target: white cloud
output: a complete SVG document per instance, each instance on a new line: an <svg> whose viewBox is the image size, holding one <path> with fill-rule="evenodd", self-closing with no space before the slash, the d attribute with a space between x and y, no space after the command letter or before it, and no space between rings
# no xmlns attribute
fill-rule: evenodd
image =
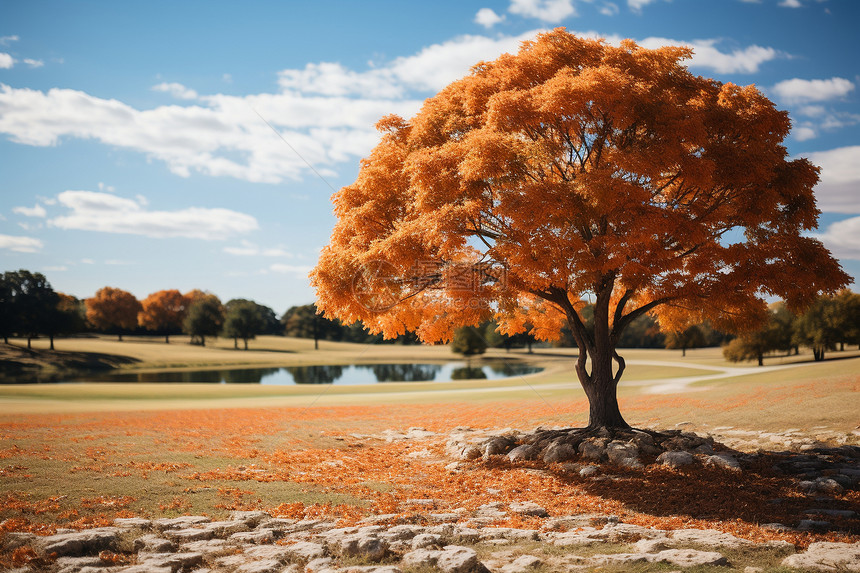
<svg viewBox="0 0 860 573"><path fill-rule="evenodd" d="M834 223L829 226L824 234L818 235L818 237L837 258L844 259L860 260L860 217L855 217Z"/></svg>
<svg viewBox="0 0 860 573"><path fill-rule="evenodd" d="M860 161L860 146L849 146L826 151L802 154L813 163L821 167L820 181L816 188L816 193L819 208L823 211L858 214L860 210Z"/></svg>
<svg viewBox="0 0 860 573"><path fill-rule="evenodd" d="M404 87L398 84L390 69L373 69L366 72L356 72L348 69L338 63L324 62L321 63L308 63L303 70L285 70L279 73L279 84L283 89L329 96L341 96L358 95L370 98L398 98L404 95Z"/></svg>
<svg viewBox="0 0 860 573"><path fill-rule="evenodd" d="M23 62L32 68L38 68L44 66L44 61L27 58L26 57L23 61Z"/></svg>
<svg viewBox="0 0 860 573"><path fill-rule="evenodd" d="M304 276L308 275L313 268L309 266L291 265L279 263L274 263L268 267L268 270L274 272L283 274L294 273Z"/></svg>
<svg viewBox="0 0 860 573"><path fill-rule="evenodd" d="M13 208L13 212L24 216L31 217L39 217L44 218L46 215L46 211L43 206L42 206L37 203L34 207L31 208L22 206Z"/></svg>
<svg viewBox="0 0 860 573"><path fill-rule="evenodd" d="M175 211L148 211L137 201L110 194L90 191L64 191L58 195L58 202L71 210L70 214L51 219L48 224L59 228L114 233L133 234L159 238L180 237L210 240L224 239L236 234L246 233L259 228L256 219L249 215L225 209L193 207Z"/></svg>
<svg viewBox="0 0 860 573"><path fill-rule="evenodd" d="M850 81L843 78L835 77L830 79L820 80L807 80L795 78L777 83L771 90L785 103L801 103L827 101L843 97L855 89L855 85Z"/></svg>
<svg viewBox="0 0 860 573"><path fill-rule="evenodd" d="M8 46L11 43L19 41L19 36L15 35L11 35L9 36L4 36L0 37L0 45Z"/></svg>
<svg viewBox="0 0 860 573"><path fill-rule="evenodd" d="M617 15L620 11L618 6L614 3L610 2L606 2L600 7L599 12L604 15L609 16L613 16Z"/></svg>
<svg viewBox="0 0 860 573"><path fill-rule="evenodd" d="M16 252L29 253L37 252L43 248L43 244L41 240L30 237L4 235L6 234L0 234L0 249L5 249Z"/></svg>
<svg viewBox="0 0 860 573"><path fill-rule="evenodd" d="M724 53L718 48L719 40L709 39L686 42L656 37L649 37L639 43L645 48L657 48L670 45L687 45L693 49L694 54L689 63L690 67L702 67L711 69L719 73L756 73L759 69L760 65L777 58L780 54L776 49L754 45L743 48L736 48Z"/></svg>
<svg viewBox="0 0 860 573"><path fill-rule="evenodd" d="M246 240L242 240L239 247L226 247L222 250L226 253L237 256L256 256L273 257L294 258L293 254L281 247L262 248L255 244Z"/></svg>
<svg viewBox="0 0 860 573"><path fill-rule="evenodd" d="M800 0L782 0L779 4L779 6L791 8L800 8L803 6Z"/></svg>
<svg viewBox="0 0 860 573"><path fill-rule="evenodd" d="M816 138L818 134L816 130L812 127L808 125L802 125L797 127L792 130L792 136L798 141L804 141Z"/></svg>
<svg viewBox="0 0 860 573"><path fill-rule="evenodd" d="M162 83L156 85L151 88L154 91L165 92L178 99L193 100L198 98L198 94L195 90L188 88L181 84L177 83Z"/></svg>
<svg viewBox="0 0 860 573"><path fill-rule="evenodd" d="M58 272L67 271L69 267L62 265L58 266L48 266L44 267L44 271L49 272Z"/></svg>
<svg viewBox="0 0 860 573"><path fill-rule="evenodd" d="M95 264L95 261L92 259L88 258L84 258L79 261L83 264L91 264L89 265Z"/></svg>
<svg viewBox="0 0 860 573"><path fill-rule="evenodd" d="M573 0L512 0L508 9L510 13L538 19L550 23L557 23L568 17L576 16L575 8L573 4Z"/></svg>
<svg viewBox="0 0 860 573"><path fill-rule="evenodd" d="M335 165L366 156L380 138L373 127L379 118L392 112L408 118L418 111L424 99L465 74L478 62L491 60L506 52L515 53L523 41L533 38L540 30L534 30L515 36L466 35L426 47L420 51L358 72L335 62L310 63L302 69L283 70L279 75L281 92L237 96L218 94L199 97L193 104L161 106L143 111L115 99L103 99L78 90L57 88L44 91L0 85L0 132L16 143L37 146L55 146L70 138L89 139L106 145L141 152L152 160L163 162L171 172L184 178L196 174L218 177L226 176L253 182L277 183L306 176L309 164L325 176L336 173ZM750 71L778 55L774 49L753 46L723 53L714 39L690 42L698 52L690 65L725 71ZM649 48L680 42L658 38L649 38L640 43ZM163 83L165 91L182 95L187 89L183 85ZM285 144L256 113L267 120L290 145Z"/></svg>
<svg viewBox="0 0 860 573"><path fill-rule="evenodd" d="M476 23L488 29L503 21L506 17L498 15L495 11L490 8L481 8L476 14L474 20Z"/></svg>
<svg viewBox="0 0 860 573"><path fill-rule="evenodd" d="M629 8L635 12L641 12L643 7L654 2L656 0L627 0L627 5L628 3Z"/></svg>
<svg viewBox="0 0 860 573"><path fill-rule="evenodd" d="M13 57L6 53L0 52L0 69L11 69L13 66L15 61Z"/></svg>

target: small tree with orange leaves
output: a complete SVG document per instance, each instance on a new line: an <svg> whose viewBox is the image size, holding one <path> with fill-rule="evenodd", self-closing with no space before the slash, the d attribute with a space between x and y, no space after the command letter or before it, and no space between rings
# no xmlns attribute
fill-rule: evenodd
<svg viewBox="0 0 860 573"><path fill-rule="evenodd" d="M822 244L802 233L816 227L818 214L813 193L819 170L806 159L790 160L782 143L790 129L789 118L753 86L742 87L692 75L682 63L693 53L687 47L643 48L628 40L616 48L603 41L581 39L559 28L523 45L519 53L476 65L470 74L426 101L418 114L409 121L390 115L378 123L383 139L363 162L356 182L340 190L333 198L338 221L311 277L324 314L350 323L360 319L369 330L392 337L412 329L425 341L446 341L458 325L475 325L493 316L505 334L529 330L540 339L556 338L563 323L570 328L580 353L574 368L589 400L589 428L629 428L619 409L615 390L626 365L615 349L625 327L645 313L653 313L665 330L680 330L707 319L721 331L756 327L767 315L766 296L780 296L796 308L809 304L819 292L835 292L850 279ZM587 324L579 311L586 301L594 302L594 319Z"/></svg>
<svg viewBox="0 0 860 573"><path fill-rule="evenodd" d="M96 329L106 331L117 330L118 338L122 342L122 330L133 330L138 324L137 318L142 305L134 295L121 289L110 287L105 287L98 290L93 297L85 300L87 321Z"/></svg>
<svg viewBox="0 0 860 573"><path fill-rule="evenodd" d="M165 342L169 344L169 334L180 333L189 305L188 297L176 289L158 291L151 294L142 301L142 308L138 316L138 321L140 325L149 330L163 333L165 337Z"/></svg>

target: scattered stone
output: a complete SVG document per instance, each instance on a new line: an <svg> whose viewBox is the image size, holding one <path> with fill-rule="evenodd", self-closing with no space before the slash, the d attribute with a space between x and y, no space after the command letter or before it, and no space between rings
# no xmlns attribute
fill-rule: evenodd
<svg viewBox="0 0 860 573"><path fill-rule="evenodd" d="M180 543L211 539L216 536L215 531L207 529L193 528L186 528L188 529L173 530L169 529L164 531L162 535Z"/></svg>
<svg viewBox="0 0 860 573"><path fill-rule="evenodd" d="M272 520L271 516L267 513L262 511L232 511L229 516L229 521L240 521L250 528L256 527L264 520ZM295 520L283 520L286 521L295 522Z"/></svg>
<svg viewBox="0 0 860 573"><path fill-rule="evenodd" d="M152 520L141 518L118 518L113 521L114 526L125 529L132 529L136 528L145 530L152 528Z"/></svg>
<svg viewBox="0 0 860 573"><path fill-rule="evenodd" d="M168 567L174 571L182 569L188 569L203 564L203 554L191 552L181 552L177 553L162 553L146 554L138 564L153 568L161 568Z"/></svg>
<svg viewBox="0 0 860 573"><path fill-rule="evenodd" d="M326 556L326 550L324 546L320 544L311 542L299 542L292 545L284 546L286 553L291 559L305 563L309 562L315 559Z"/></svg>
<svg viewBox="0 0 860 573"><path fill-rule="evenodd" d="M659 455L655 461L660 464L670 467L675 468L691 465L694 463L694 459L693 455L685 451L667 451Z"/></svg>
<svg viewBox="0 0 860 573"><path fill-rule="evenodd" d="M671 537L676 543L682 543L697 544L712 547L720 547L737 548L752 545L752 542L715 530L682 529L673 531Z"/></svg>
<svg viewBox="0 0 860 573"><path fill-rule="evenodd" d="M803 531L820 531L829 529L830 525L830 522L821 520L813 520L807 519L805 520L800 520L798 526L798 530Z"/></svg>
<svg viewBox="0 0 860 573"><path fill-rule="evenodd" d="M510 563L502 567L501 572L504 573L526 573L541 566L543 562L540 558L532 555L522 555Z"/></svg>
<svg viewBox="0 0 860 573"><path fill-rule="evenodd" d="M835 571L842 570L856 572L860 572L860 543L853 544L828 542L811 543L806 552L794 554L781 561L783 566L810 571Z"/></svg>
<svg viewBox="0 0 860 573"><path fill-rule="evenodd" d="M415 550L419 549L436 548L441 546L442 538L440 535L428 533L422 533L413 537L411 541L411 548Z"/></svg>
<svg viewBox="0 0 860 573"><path fill-rule="evenodd" d="M444 573L479 573L487 570L479 561L475 550L466 547L449 545L442 550L428 550L424 549L413 551L404 555L402 562L404 566L423 567L436 567Z"/></svg>
<svg viewBox="0 0 860 573"><path fill-rule="evenodd" d="M512 462L524 461L528 461L536 459L540 452L539 448L530 444L522 444L512 449L507 455L508 459Z"/></svg>
<svg viewBox="0 0 860 573"><path fill-rule="evenodd" d="M587 466L583 468L578 472L581 477L588 477L599 473L598 466Z"/></svg>
<svg viewBox="0 0 860 573"><path fill-rule="evenodd" d="M259 528L252 531L234 533L228 537L229 540L238 543L249 543L256 544L271 543L280 536L280 532L270 528Z"/></svg>
<svg viewBox="0 0 860 573"><path fill-rule="evenodd" d="M317 558L307 563L304 570L313 573L324 570L330 568L334 564L334 560L329 557L320 557L322 558Z"/></svg>
<svg viewBox="0 0 860 573"><path fill-rule="evenodd" d="M118 528L98 528L75 532L59 534L42 538L39 541L47 555L54 554L60 557L65 556L80 556L96 554L103 550L110 550L114 549L118 540Z"/></svg>
<svg viewBox="0 0 860 573"><path fill-rule="evenodd" d="M171 552L176 550L176 546L174 542L168 539L163 538L153 534L148 534L135 539L133 546L136 552L161 553Z"/></svg>
<svg viewBox="0 0 860 573"><path fill-rule="evenodd" d="M508 453L516 446L516 442L512 437L506 436L496 436L486 441L481 448L481 454L484 460L486 460L495 455L504 455Z"/></svg>
<svg viewBox="0 0 860 573"><path fill-rule="evenodd" d="M569 461L573 459L577 456L577 452L570 444L554 442L546 449L543 458L544 463L550 464L553 463L560 463Z"/></svg>
<svg viewBox="0 0 860 573"><path fill-rule="evenodd" d="M509 508L512 512L520 515L536 517L547 517L548 515L547 510L533 502L527 501L525 502L515 502L510 504Z"/></svg>
<svg viewBox="0 0 860 573"><path fill-rule="evenodd" d="M705 463L706 466L712 466L719 467L733 471L741 471L741 466L737 459L732 455L725 453L717 453L706 458Z"/></svg>
<svg viewBox="0 0 860 573"><path fill-rule="evenodd" d="M588 438L579 445L579 451L584 459L598 462L605 461L606 457L606 445L609 441L605 438Z"/></svg>

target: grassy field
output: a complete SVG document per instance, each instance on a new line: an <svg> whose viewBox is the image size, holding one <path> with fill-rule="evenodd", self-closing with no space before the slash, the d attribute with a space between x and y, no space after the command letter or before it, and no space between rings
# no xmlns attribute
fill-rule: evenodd
<svg viewBox="0 0 860 573"><path fill-rule="evenodd" d="M687 526L717 528L750 538L774 537L757 524L793 518L784 512L804 510L800 504L763 508L755 496L793 496L771 477L731 477L742 490L727 488L723 474L653 471L629 476L630 487L611 489L552 473L538 475L527 468L476 466L468 473L453 475L445 469L444 438L454 427L531 429L538 425L579 426L587 421L587 403L572 373L574 354L567 348L487 352L490 357L542 366L541 373L499 381L462 381L443 383L389 383L364 386L273 386L242 384L0 384L0 530L49 532L64 526L83 527L104 524L117 516L198 514L222 516L233 509L259 508L284 516L332 515L349 522L367 513L409 512L408 498L438 498L438 512L490 502L487 491L503 491L513 499L525 495L556 513L593 511L616 513L628 521L662 527ZM860 420L860 359L857 352L832 353L824 363L812 363L809 355L767 359L765 368L723 362L718 348L689 351L629 350L623 353L629 365L618 393L622 411L632 424L652 428L684 427L702 433L729 431L792 432L834 442L857 443ZM312 341L269 337L252 342L253 351L232 350L232 340L201 348L177 336L167 345L156 339L58 339L56 352L118 354L126 357L123 370L392 362L443 362L458 358L446 347L370 346L322 342L315 352ZM419 426L437 434L424 441L386 441L386 430L399 431ZM810 534L786 539L803 544L827 535ZM848 492L844 504L860 505L857 492ZM698 490L666 497L665 490L683 492L692 485Z"/></svg>

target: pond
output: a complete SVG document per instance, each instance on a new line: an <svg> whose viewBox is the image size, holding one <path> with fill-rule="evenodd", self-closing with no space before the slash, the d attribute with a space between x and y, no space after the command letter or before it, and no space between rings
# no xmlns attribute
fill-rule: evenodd
<svg viewBox="0 0 860 573"><path fill-rule="evenodd" d="M275 385L317 384L357 385L390 382L442 382L469 379L479 379L492 380L524 375L539 372L543 368L508 362L496 362L470 365L465 362L450 362L445 364L391 364L298 366L269 368L255 368L137 373L113 373L92 375L65 380L65 382L222 383L235 383Z"/></svg>

